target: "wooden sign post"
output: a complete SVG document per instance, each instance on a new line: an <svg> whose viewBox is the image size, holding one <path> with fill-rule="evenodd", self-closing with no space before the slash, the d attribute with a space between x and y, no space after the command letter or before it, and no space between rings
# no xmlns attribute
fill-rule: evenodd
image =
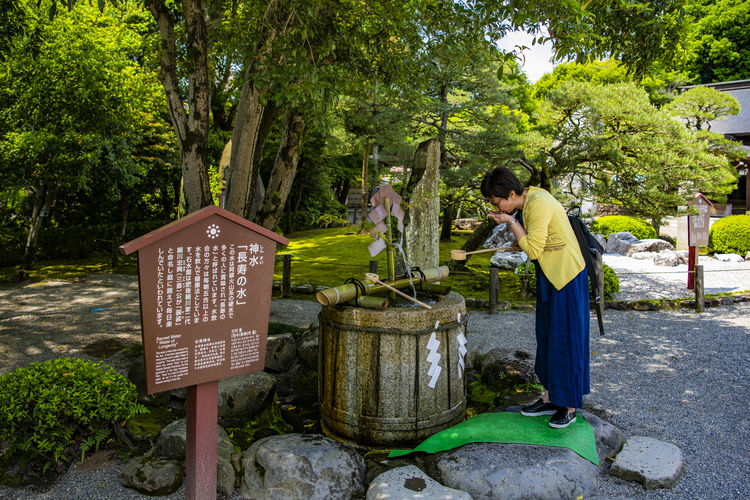
<svg viewBox="0 0 750 500"><path fill-rule="evenodd" d="M187 387L186 493L189 500L216 497L216 444L218 380L263 369L269 316L276 244L288 245L289 240L217 206L207 206L200 210L121 246L120 251L126 255L138 251L139 284L147 393L152 393Z"/></svg>
<svg viewBox="0 0 750 500"><path fill-rule="evenodd" d="M695 276L696 266L698 261L699 247L708 245L708 238L710 222L710 213L712 204L702 193L697 193L692 201L688 202L688 206L692 206L698 211L698 215L688 215L688 243L689 247L688 264L688 278L687 289L695 289Z"/></svg>

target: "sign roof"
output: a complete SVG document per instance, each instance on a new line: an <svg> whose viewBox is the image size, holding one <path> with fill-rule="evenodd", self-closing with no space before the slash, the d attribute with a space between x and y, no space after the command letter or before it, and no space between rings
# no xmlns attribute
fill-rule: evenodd
<svg viewBox="0 0 750 500"><path fill-rule="evenodd" d="M227 210L215 205L209 205L201 209L162 227L148 233L119 247L122 254L127 255L153 244L168 236L169 236L203 220L215 214L225 218L260 235L273 240L280 244L285 246L289 244L289 240L257 224L251 222Z"/></svg>

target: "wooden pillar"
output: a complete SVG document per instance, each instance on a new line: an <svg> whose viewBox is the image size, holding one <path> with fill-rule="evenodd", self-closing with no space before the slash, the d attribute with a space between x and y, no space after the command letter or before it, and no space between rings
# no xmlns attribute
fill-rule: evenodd
<svg viewBox="0 0 750 500"><path fill-rule="evenodd" d="M489 298L489 314L497 314L498 310L498 293L499 285L498 272L498 268L491 266L490 269L490 275Z"/></svg>
<svg viewBox="0 0 750 500"><path fill-rule="evenodd" d="M696 312L700 313L704 311L705 307L704 292L704 283L703 266L698 264L695 268L695 298Z"/></svg>
<svg viewBox="0 0 750 500"><path fill-rule="evenodd" d="M292 254L282 254L282 297L291 297L291 262Z"/></svg>
<svg viewBox="0 0 750 500"><path fill-rule="evenodd" d="M687 288L694 291L695 285L695 268L697 263L698 251L698 247L694 246L689 246L688 265L688 275Z"/></svg>
<svg viewBox="0 0 750 500"><path fill-rule="evenodd" d="M186 412L186 500L203 500L216 498L217 472L217 414L218 380L188 387L188 392Z"/></svg>

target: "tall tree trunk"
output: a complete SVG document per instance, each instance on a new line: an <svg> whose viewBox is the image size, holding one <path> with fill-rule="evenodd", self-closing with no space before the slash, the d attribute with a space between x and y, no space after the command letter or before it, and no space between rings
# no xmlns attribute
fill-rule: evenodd
<svg viewBox="0 0 750 500"><path fill-rule="evenodd" d="M367 215L367 210L369 199L369 159L372 142L372 138L368 136L365 145L363 154L362 165L361 196L361 211L360 220L364 221Z"/></svg>
<svg viewBox="0 0 750 500"><path fill-rule="evenodd" d="M188 95L186 100L181 95L177 70L177 48L174 16L163 0L147 0L146 5L159 27L161 42L161 56L159 76L165 91L172 124L180 145L182 164L183 188L182 193L186 213L190 213L212 203L207 162L207 138L210 116L210 88L208 68L208 41L206 20L207 9L205 0L182 0L182 14L185 20L188 73ZM184 109L186 101L188 110Z"/></svg>
<svg viewBox="0 0 750 500"><path fill-rule="evenodd" d="M302 145L305 125L303 117L299 110L289 107L285 114L284 129L275 160L271 178L270 178L264 202L256 218L259 224L269 229L274 229L277 225L283 210L295 176Z"/></svg>
<svg viewBox="0 0 750 500"><path fill-rule="evenodd" d="M23 264L23 269L31 269L36 256L39 235L44 216L48 215L51 206L55 199L59 186L51 186L46 183L41 183L35 188L34 203L25 250Z"/></svg>
<svg viewBox="0 0 750 500"><path fill-rule="evenodd" d="M248 78L248 73L245 74L246 80L241 93L240 101L238 105L232 137L232 148L229 172L227 179L227 190L225 204L226 209L247 219L250 215L248 202L252 199L257 179L256 165L254 164L255 152L258 142L258 137L264 112L264 107L260 102L260 92Z"/></svg>
<svg viewBox="0 0 750 500"><path fill-rule="evenodd" d="M446 198L443 202L443 213L440 237L440 241L446 242L450 242L452 234L452 223L454 218L453 203L453 196L449 194L446 194Z"/></svg>

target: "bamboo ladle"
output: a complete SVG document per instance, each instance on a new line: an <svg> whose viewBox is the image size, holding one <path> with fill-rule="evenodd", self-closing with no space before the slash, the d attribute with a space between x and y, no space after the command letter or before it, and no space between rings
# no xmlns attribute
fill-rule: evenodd
<svg viewBox="0 0 750 500"><path fill-rule="evenodd" d="M373 273L366 273L365 278L369 280L379 284L403 297L427 309L433 309L430 305L424 303L406 294L400 290L380 280L378 275Z"/></svg>
<svg viewBox="0 0 750 500"><path fill-rule="evenodd" d="M460 249L452 250L450 255L452 260L466 260L467 255L486 252L504 250L513 250L513 247L496 247L498 248L493 248L477 250L468 252Z"/></svg>

